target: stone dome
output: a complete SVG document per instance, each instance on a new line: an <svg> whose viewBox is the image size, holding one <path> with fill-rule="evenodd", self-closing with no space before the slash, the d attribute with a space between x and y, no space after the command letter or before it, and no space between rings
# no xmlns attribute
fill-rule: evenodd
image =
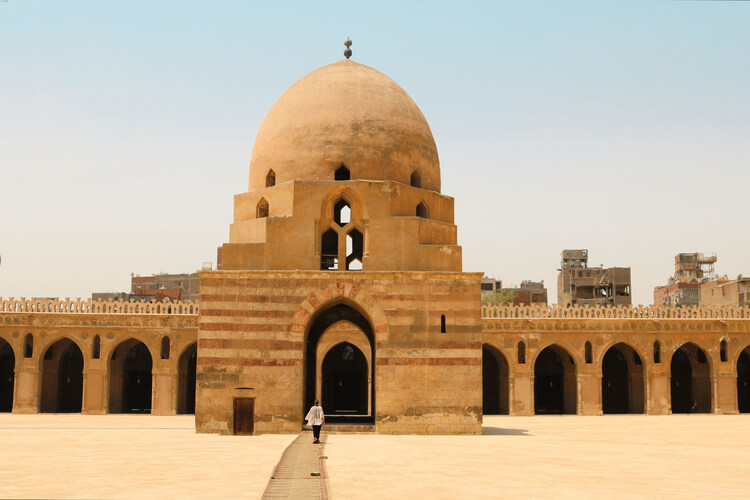
<svg viewBox="0 0 750 500"><path fill-rule="evenodd" d="M397 181L409 185L416 170L419 185L425 189L440 192L440 174L437 148L427 121L414 101L398 84L382 73L370 67L345 59L313 71L295 83L277 100L266 116L257 135L251 156L249 190L265 188L268 172L273 169L276 184L294 180L312 181L321 180L334 180L335 171L343 165L349 170L352 179Z"/></svg>

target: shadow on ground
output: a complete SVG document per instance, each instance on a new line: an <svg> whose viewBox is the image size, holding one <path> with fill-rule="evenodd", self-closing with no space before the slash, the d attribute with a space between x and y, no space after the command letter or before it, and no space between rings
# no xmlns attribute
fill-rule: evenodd
<svg viewBox="0 0 750 500"><path fill-rule="evenodd" d="M514 435L533 436L527 432L529 430L523 429L503 428L495 427L484 426L482 429L482 435Z"/></svg>

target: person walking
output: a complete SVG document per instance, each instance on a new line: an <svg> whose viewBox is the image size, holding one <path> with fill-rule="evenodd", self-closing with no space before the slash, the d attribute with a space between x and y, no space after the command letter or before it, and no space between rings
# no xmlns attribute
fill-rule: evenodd
<svg viewBox="0 0 750 500"><path fill-rule="evenodd" d="M305 418L308 425L312 425L314 437L313 443L320 443L319 436L320 438L320 432L322 427L325 423L323 408L319 405L319 401L315 400L313 405Z"/></svg>

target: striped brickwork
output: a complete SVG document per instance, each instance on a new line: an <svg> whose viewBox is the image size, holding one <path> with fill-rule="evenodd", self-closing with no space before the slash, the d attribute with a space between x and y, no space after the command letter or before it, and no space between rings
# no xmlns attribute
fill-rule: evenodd
<svg viewBox="0 0 750 500"><path fill-rule="evenodd" d="M479 285L482 274L426 272L206 271L201 273L201 314L199 327L196 426L199 431L227 433L232 431L233 396L238 388L251 388L255 398L255 432L299 432L304 414L305 362L305 341L311 323L315 317L336 304L347 304L363 314L370 324L375 336L374 362L375 419L377 432L390 433L481 433L481 326ZM441 333L441 316L445 316L445 333Z"/></svg>

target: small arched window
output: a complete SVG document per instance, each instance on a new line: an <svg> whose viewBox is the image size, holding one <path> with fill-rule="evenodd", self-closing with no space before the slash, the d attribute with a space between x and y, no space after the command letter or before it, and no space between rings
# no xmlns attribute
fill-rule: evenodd
<svg viewBox="0 0 750 500"><path fill-rule="evenodd" d="M585 344L585 360L586 364L591 364L593 361L592 350L592 346L591 344L588 340Z"/></svg>
<svg viewBox="0 0 750 500"><path fill-rule="evenodd" d="M266 187L270 187L275 186L276 182L276 177L275 172L271 169L270 169L266 177Z"/></svg>
<svg viewBox="0 0 750 500"><path fill-rule="evenodd" d="M170 340L168 336L164 336L162 339L161 346L161 359L169 359L170 355Z"/></svg>
<svg viewBox="0 0 750 500"><path fill-rule="evenodd" d="M429 210L427 206L424 202L421 202L417 205L416 210L416 216L419 217L427 219L429 218Z"/></svg>
<svg viewBox="0 0 750 500"><path fill-rule="evenodd" d="M363 250L363 236L361 232L356 229L352 229L346 236L346 270L362 270Z"/></svg>
<svg viewBox="0 0 750 500"><path fill-rule="evenodd" d="M349 169L343 165L342 165L335 171L334 178L337 181L350 180L351 175Z"/></svg>
<svg viewBox="0 0 750 500"><path fill-rule="evenodd" d="M95 335L93 340L92 349L92 358L95 359L99 359L100 357L100 337L99 335Z"/></svg>
<svg viewBox="0 0 750 500"><path fill-rule="evenodd" d="M660 342L655 340L653 348L654 350L653 355L654 363L658 364L661 363L661 353Z"/></svg>
<svg viewBox="0 0 750 500"><path fill-rule="evenodd" d="M722 339L720 345L720 356L721 362L726 362L728 361L727 350L727 345L726 340Z"/></svg>
<svg viewBox="0 0 750 500"><path fill-rule="evenodd" d="M30 333L25 336L24 343L24 358L31 358L33 355L33 337Z"/></svg>
<svg viewBox="0 0 750 500"><path fill-rule="evenodd" d="M261 198L261 199L258 203L256 211L256 218L264 218L269 216L269 204L265 198Z"/></svg>
<svg viewBox="0 0 750 500"><path fill-rule="evenodd" d="M420 188L422 187L421 178L418 172L415 170L411 175L410 181L410 185L414 187Z"/></svg>
<svg viewBox="0 0 750 500"><path fill-rule="evenodd" d="M336 223L341 226L348 224L351 220L351 208L349 204L346 200L342 198L334 205L334 209L333 218Z"/></svg>
<svg viewBox="0 0 750 500"><path fill-rule="evenodd" d="M321 241L321 270L334 270L338 269L338 233L332 229L328 229L322 236Z"/></svg>
<svg viewBox="0 0 750 500"><path fill-rule="evenodd" d="M520 341L518 344L517 349L517 359L519 364L525 364L525 358L526 350L524 341Z"/></svg>

